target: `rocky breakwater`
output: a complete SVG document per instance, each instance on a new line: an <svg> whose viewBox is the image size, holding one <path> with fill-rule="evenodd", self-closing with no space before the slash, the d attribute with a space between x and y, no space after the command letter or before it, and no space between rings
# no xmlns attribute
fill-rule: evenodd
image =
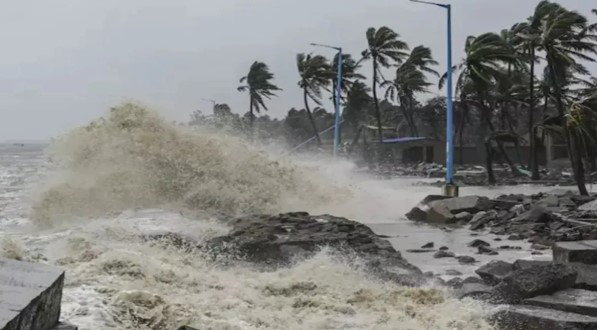
<svg viewBox="0 0 597 330"><path fill-rule="evenodd" d="M472 234L482 231L504 236L507 240L526 240L532 244L533 254L544 253L550 248L553 252L553 261L519 260L513 263L495 260L477 269L481 281L453 281L447 284L454 286L459 297L469 297L504 306L492 318L500 329L597 329L597 250L597 196L578 196L571 192L555 191L533 195L506 195L493 199L477 196L450 198L439 196L429 196L406 215L412 220L468 227ZM499 255L486 241L474 240L481 254Z"/></svg>
<svg viewBox="0 0 597 330"><path fill-rule="evenodd" d="M214 238L206 242L202 247L214 255L226 255L267 267L277 267L287 265L301 258L306 258L315 254L323 247L329 247L341 252L337 257L364 269L383 279L393 281L402 285L415 286L422 284L426 279L420 270L406 261L392 246L389 242L373 232L369 227L355 221L329 215L320 215L316 216L301 212L275 215L256 215L235 219L229 222L232 228L227 235Z"/></svg>

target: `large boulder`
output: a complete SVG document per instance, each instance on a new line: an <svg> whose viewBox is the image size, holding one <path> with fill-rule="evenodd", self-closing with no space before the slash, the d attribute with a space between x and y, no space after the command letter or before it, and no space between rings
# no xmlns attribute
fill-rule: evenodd
<svg viewBox="0 0 597 330"><path fill-rule="evenodd" d="M597 329L597 317L593 317L585 315L560 311L541 307L521 305L507 307L494 314L491 319L500 329L533 330L588 330Z"/></svg>
<svg viewBox="0 0 597 330"><path fill-rule="evenodd" d="M476 270L476 272L487 284L491 285L495 285L499 283L508 275L514 270L513 265L507 262L503 261L492 261L487 264L483 266Z"/></svg>
<svg viewBox="0 0 597 330"><path fill-rule="evenodd" d="M470 196L451 198L441 198L435 195L429 195L421 203L405 215L408 219L416 221L424 221L438 223L449 223L461 220L455 215L461 215L465 212L472 214L489 210L493 207L493 203L486 197L474 196Z"/></svg>
<svg viewBox="0 0 597 330"><path fill-rule="evenodd" d="M277 215L259 215L236 219L231 222L232 230L226 235L206 241L205 248L216 254L225 253L252 262L264 265L286 265L301 257L307 257L311 256L326 246L347 251L363 258L368 264L369 269L395 281L403 274L407 285L422 272L402 258L400 252L396 251L388 241L381 238L368 227L363 224L343 218L327 215L312 216L307 213L288 213ZM399 273L397 277L391 274L388 269Z"/></svg>
<svg viewBox="0 0 597 330"><path fill-rule="evenodd" d="M586 203L582 204L578 209L584 211L597 211L597 200L593 200L593 201Z"/></svg>
<svg viewBox="0 0 597 330"><path fill-rule="evenodd" d="M539 205L534 205L530 210L522 214L514 220L518 222L533 223L547 223L551 222L555 220L555 216L548 210L544 207Z"/></svg>
<svg viewBox="0 0 597 330"><path fill-rule="evenodd" d="M545 266L538 266L517 270L504 277L502 281L494 289L494 296L495 302L504 303L518 303L524 299L535 297L541 295L550 295L560 290L564 290L570 288L575 284L577 276L577 272L569 266L562 264L553 263Z"/></svg>
<svg viewBox="0 0 597 330"><path fill-rule="evenodd" d="M491 210L487 211L482 211L476 214L469 223L471 231L472 230L478 230L483 228L489 223L495 220L498 214L495 210Z"/></svg>

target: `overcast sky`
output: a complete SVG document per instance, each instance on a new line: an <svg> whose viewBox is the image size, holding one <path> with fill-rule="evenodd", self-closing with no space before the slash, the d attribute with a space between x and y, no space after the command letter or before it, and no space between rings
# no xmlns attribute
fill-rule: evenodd
<svg viewBox="0 0 597 330"><path fill-rule="evenodd" d="M281 116L290 108L302 106L295 61L296 53L314 51L331 56L334 51L311 48L308 43L315 42L339 45L357 56L366 47L365 32L368 27L387 25L399 33L412 47L421 44L430 46L441 65L440 72L445 68L445 12L439 8L412 3L404 0L96 0L4 0L0 15L0 39L2 43L0 54L0 140L15 139L47 139L102 115L109 107L125 100L138 100L156 109L170 120L186 120L194 109L211 112L211 104L200 100L208 98L227 103L237 112L247 112L248 96L236 91L239 78L246 74L251 63L256 60L265 61L276 75L276 83L284 90L270 104L270 115ZM465 37L489 31L498 31L528 17L538 0L452 0L454 27L454 58L460 60ZM597 3L589 0L561 0L560 3L588 15ZM368 64L362 73L371 71Z"/></svg>

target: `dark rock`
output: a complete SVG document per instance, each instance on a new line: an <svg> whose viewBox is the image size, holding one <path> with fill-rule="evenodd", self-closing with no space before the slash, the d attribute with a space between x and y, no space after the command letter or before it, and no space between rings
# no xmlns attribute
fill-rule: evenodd
<svg viewBox="0 0 597 330"><path fill-rule="evenodd" d="M429 209L427 210L426 219L427 222L436 223L450 223L454 222L454 216L446 206L442 204L438 204L443 201L437 201L429 205Z"/></svg>
<svg viewBox="0 0 597 330"><path fill-rule="evenodd" d="M452 252L450 252L441 250L437 252L436 252L433 257L437 259L442 258L454 258L455 256L456 255Z"/></svg>
<svg viewBox="0 0 597 330"><path fill-rule="evenodd" d="M543 253L538 251L534 251L530 254L533 255L543 255Z"/></svg>
<svg viewBox="0 0 597 330"><path fill-rule="evenodd" d="M559 199L557 196L553 195L548 195L542 199L538 202L538 206L539 205L547 207L555 207L559 206Z"/></svg>
<svg viewBox="0 0 597 330"><path fill-rule="evenodd" d="M499 253L495 250L487 246L481 245L482 246L478 246L478 253L481 254L494 255L498 255Z"/></svg>
<svg viewBox="0 0 597 330"><path fill-rule="evenodd" d="M360 223L343 218L328 215L312 216L306 213L289 213L271 216L253 216L240 218L231 222L232 230L226 235L208 240L205 245L206 250L215 255L219 255L223 253L265 266L288 265L297 258L312 256L325 246L341 250L347 250L366 260L368 269L377 275L394 280L403 280L407 281L421 276L421 271L403 259L400 253L393 248L389 241L380 238L368 227ZM404 273L394 276L391 272L399 269Z"/></svg>
<svg viewBox="0 0 597 330"><path fill-rule="evenodd" d="M449 248L445 246L443 246L439 248L439 250L444 251L450 250L449 249Z"/></svg>
<svg viewBox="0 0 597 330"><path fill-rule="evenodd" d="M589 316L573 313L569 313L535 306L517 305L508 307L499 311L491 317L490 321L494 322L500 329L533 330L588 330L597 329L597 318Z"/></svg>
<svg viewBox="0 0 597 330"><path fill-rule="evenodd" d="M455 289L459 289L462 288L463 284L463 280L460 278L456 277L449 280L444 284L447 286Z"/></svg>
<svg viewBox="0 0 597 330"><path fill-rule="evenodd" d="M464 283L463 281L461 288L455 292L456 296L460 299L466 298L470 298L483 300L487 300L491 293L491 287L486 285L482 283Z"/></svg>
<svg viewBox="0 0 597 330"><path fill-rule="evenodd" d="M488 246L490 246L491 245L487 242L479 239L476 239L474 240L467 245L470 247Z"/></svg>
<svg viewBox="0 0 597 330"><path fill-rule="evenodd" d="M492 261L487 264L483 266L476 270L476 273L487 283L491 285L495 285L499 283L509 274L514 271L513 265L507 262L501 261Z"/></svg>
<svg viewBox="0 0 597 330"><path fill-rule="evenodd" d="M427 212L423 209L428 209L428 206L420 207L422 206L417 206L413 208L407 213L405 215L409 220L416 221L427 221Z"/></svg>
<svg viewBox="0 0 597 330"><path fill-rule="evenodd" d="M469 235L474 237L475 236L479 236L479 233L469 233L471 234Z"/></svg>
<svg viewBox="0 0 597 330"><path fill-rule="evenodd" d="M520 204L521 203L521 199L515 198L517 199L511 199L507 197L498 197L498 198L494 200L496 207L497 208L501 210L510 210L515 206Z"/></svg>
<svg viewBox="0 0 597 330"><path fill-rule="evenodd" d="M570 267L563 264L551 264L544 266L537 266L526 269L516 270L503 278L502 282L494 288L494 297L498 303L508 303L513 304L518 303L524 299L535 297L539 295L550 295L560 290L564 290L570 288L575 284L577 276L577 272Z"/></svg>
<svg viewBox="0 0 597 330"><path fill-rule="evenodd" d="M446 270L445 274L449 276L459 276L463 274L457 270L451 269L447 270Z"/></svg>
<svg viewBox="0 0 597 330"><path fill-rule="evenodd" d="M586 241L570 242L558 242L553 245L553 256L555 261L566 263L581 263L591 265L597 265L597 240L584 240Z"/></svg>
<svg viewBox="0 0 597 330"><path fill-rule="evenodd" d="M430 203L435 201L448 199L452 198L452 197L444 195L427 195L420 203L420 205L427 205Z"/></svg>
<svg viewBox="0 0 597 330"><path fill-rule="evenodd" d="M589 196L575 195L570 197L572 201L573 201L578 205L585 205L597 199L597 196Z"/></svg>
<svg viewBox="0 0 597 330"><path fill-rule="evenodd" d="M506 230L505 226L496 226L491 228L490 233L496 235L504 235L506 234Z"/></svg>
<svg viewBox="0 0 597 330"><path fill-rule="evenodd" d="M502 250L522 250L522 247L517 246L513 246L503 245L505 246L500 246L499 249Z"/></svg>
<svg viewBox="0 0 597 330"><path fill-rule="evenodd" d="M455 258L459 261L460 264L472 264L477 262L475 258L468 256L459 256Z"/></svg>
<svg viewBox="0 0 597 330"><path fill-rule="evenodd" d="M463 283L484 283L484 281L479 277L471 276L464 279Z"/></svg>
<svg viewBox="0 0 597 330"><path fill-rule="evenodd" d="M519 234L513 234L515 235L510 235L507 239L512 241L516 241L525 239L525 237L523 235Z"/></svg>
<svg viewBox="0 0 597 330"><path fill-rule="evenodd" d="M434 252L437 250L431 249L409 249L405 251L409 253L429 253Z"/></svg>
<svg viewBox="0 0 597 330"><path fill-rule="evenodd" d="M582 204L582 205L578 207L579 210L594 211L596 211L597 209L597 200L594 200L594 201Z"/></svg>
<svg viewBox="0 0 597 330"><path fill-rule="evenodd" d="M495 241L502 241L502 239L498 237L493 240Z"/></svg>
<svg viewBox="0 0 597 330"><path fill-rule="evenodd" d="M555 220L554 215L544 207L538 205L534 205L530 210L522 214L515 219L515 221L530 223L548 223Z"/></svg>
<svg viewBox="0 0 597 330"><path fill-rule="evenodd" d="M421 247L423 249L429 249L434 247L434 243L432 242L430 242L426 244Z"/></svg>
<svg viewBox="0 0 597 330"><path fill-rule="evenodd" d="M472 214L468 212L463 212L456 214L454 217L457 222L467 223L473 218L473 214Z"/></svg>
<svg viewBox="0 0 597 330"><path fill-rule="evenodd" d="M516 261L515 261L513 265L514 270L527 269L539 266L546 266L552 263L553 262L548 261L532 260L526 260L520 259Z"/></svg>
<svg viewBox="0 0 597 330"><path fill-rule="evenodd" d="M78 330L78 327L72 324L64 322L59 322L59 324L55 326L57 327L52 328L52 330Z"/></svg>
<svg viewBox="0 0 597 330"><path fill-rule="evenodd" d="M462 212L477 213L477 212L490 210L493 206L493 202L491 202L488 198L484 197L476 196L466 196L460 197L452 198L430 202L428 206L432 207L441 205L446 208L449 212L453 214L457 214Z"/></svg>
<svg viewBox="0 0 597 330"><path fill-rule="evenodd" d="M582 314L597 317L597 292L578 289L569 289L557 292L552 295L548 295L540 296L524 300L524 304L553 309L566 312Z"/></svg>
<svg viewBox="0 0 597 330"><path fill-rule="evenodd" d="M550 248L549 246L541 245L543 244L533 243L530 248L534 250L544 251L545 250L549 250Z"/></svg>
<svg viewBox="0 0 597 330"><path fill-rule="evenodd" d="M469 223L470 225L470 229L473 230L478 230L483 228L487 224L492 221L496 219L497 213L496 211L492 210L486 212L484 211L478 212Z"/></svg>
<svg viewBox="0 0 597 330"><path fill-rule="evenodd" d="M181 327L180 327L176 330L198 330L198 329L188 326L183 326Z"/></svg>

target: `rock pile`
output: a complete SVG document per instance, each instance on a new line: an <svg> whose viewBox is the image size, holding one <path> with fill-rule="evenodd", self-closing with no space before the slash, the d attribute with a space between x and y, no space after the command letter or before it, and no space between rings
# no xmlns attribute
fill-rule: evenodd
<svg viewBox="0 0 597 330"><path fill-rule="evenodd" d="M576 195L571 192L556 192L550 193L543 193L532 195L503 195L491 200L484 197L470 196L445 199L441 196L429 196L405 215L411 220L434 223L468 225L472 231L487 230L496 235L509 235L509 240L518 240L527 239L532 242L549 247L553 242L597 239L597 196L582 196Z"/></svg>

